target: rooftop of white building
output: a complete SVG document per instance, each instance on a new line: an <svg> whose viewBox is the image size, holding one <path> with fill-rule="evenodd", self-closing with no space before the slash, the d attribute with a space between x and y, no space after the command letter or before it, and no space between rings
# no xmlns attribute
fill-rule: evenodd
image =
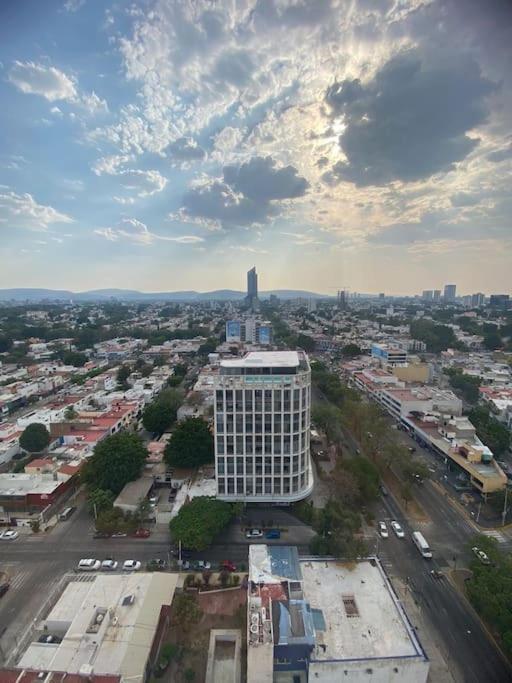
<svg viewBox="0 0 512 683"><path fill-rule="evenodd" d="M341 660L345 659L424 656L421 646L384 572L378 562L370 560L347 563L339 561L319 561L301 561L304 596L313 610L320 610L322 618L315 619L315 623L324 622L325 630L316 628L316 643L313 660Z"/></svg>
<svg viewBox="0 0 512 683"><path fill-rule="evenodd" d="M300 359L298 351L255 351L247 353L243 358L231 360L225 360L221 361L221 366L228 368L241 368L264 367L287 367L291 368L300 366Z"/></svg>

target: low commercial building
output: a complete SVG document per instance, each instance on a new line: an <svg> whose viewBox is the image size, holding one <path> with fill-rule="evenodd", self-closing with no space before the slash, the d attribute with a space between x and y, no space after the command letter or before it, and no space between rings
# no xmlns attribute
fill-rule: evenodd
<svg viewBox="0 0 512 683"><path fill-rule="evenodd" d="M371 353L372 357L380 361L383 366L403 365L407 363L408 355L406 348L398 344L374 343L371 348Z"/></svg>
<svg viewBox="0 0 512 683"><path fill-rule="evenodd" d="M425 683L428 677L429 661L385 572L378 559L373 558L352 562L311 558L299 559L296 548L279 546L251 545L249 551L248 624L248 683L306 683L312 681L323 683L337 683L342 680L370 680L374 682Z"/></svg>
<svg viewBox="0 0 512 683"><path fill-rule="evenodd" d="M65 672L70 675L86 675L90 680L99 675L120 676L122 680L137 683L147 680L164 630L168 625L171 604L178 578L178 574L162 573L139 573L96 576L89 582L71 581L54 607L43 622L44 633L57 635L63 640L59 643L32 643L26 650L18 664L19 669Z"/></svg>
<svg viewBox="0 0 512 683"><path fill-rule="evenodd" d="M137 480L127 483L123 488L117 497L114 502L114 507L120 508L124 512L136 512L141 502L146 499L154 483L154 480L152 476L140 476Z"/></svg>
<svg viewBox="0 0 512 683"><path fill-rule="evenodd" d="M28 525L32 519L39 519L44 510L59 503L72 490L74 483L74 476L64 476L59 478L57 473L46 473L31 474L23 473L10 473L0 474L0 524L23 525Z"/></svg>

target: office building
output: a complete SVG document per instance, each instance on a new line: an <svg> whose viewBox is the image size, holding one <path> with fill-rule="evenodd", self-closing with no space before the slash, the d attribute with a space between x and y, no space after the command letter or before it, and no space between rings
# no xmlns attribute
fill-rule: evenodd
<svg viewBox="0 0 512 683"><path fill-rule="evenodd" d="M272 324L268 321L262 321L252 318L245 320L230 320L226 322L226 343L248 343L262 345L268 345L272 343Z"/></svg>
<svg viewBox="0 0 512 683"><path fill-rule="evenodd" d="M337 305L340 310L344 310L348 309L348 294L345 290L341 290L337 292Z"/></svg>
<svg viewBox="0 0 512 683"><path fill-rule="evenodd" d="M300 500L309 495L314 485L310 460L310 428L311 374L307 355L301 351L264 352L249 352L244 358L222 361L216 381L215 410L215 447L217 494L219 498L230 501L289 503Z"/></svg>
<svg viewBox="0 0 512 683"><path fill-rule="evenodd" d="M310 558L300 559L296 547L253 544L249 549L247 660L247 683L291 683L357 681L405 683L426 683L429 672L429 660L382 565L376 557L351 562Z"/></svg>
<svg viewBox="0 0 512 683"><path fill-rule="evenodd" d="M485 294L483 293L476 293L471 295L471 306L474 307L479 307L484 305L485 301Z"/></svg>
<svg viewBox="0 0 512 683"><path fill-rule="evenodd" d="M454 284L447 284L444 288L444 301L447 302L454 302L456 297L456 285Z"/></svg>
<svg viewBox="0 0 512 683"><path fill-rule="evenodd" d="M489 303L491 307L506 309L509 308L510 302L510 296L507 294L491 294Z"/></svg>
<svg viewBox="0 0 512 683"><path fill-rule="evenodd" d="M432 300L433 298L433 290L423 290L422 295L422 299L425 300Z"/></svg>
<svg viewBox="0 0 512 683"><path fill-rule="evenodd" d="M441 299L441 290L433 290L433 299L435 302L439 302Z"/></svg>
<svg viewBox="0 0 512 683"><path fill-rule="evenodd" d="M381 365L384 366L403 365L407 363L408 356L406 348L402 347L401 345L395 344L374 343L371 348L371 353L372 357L380 361Z"/></svg>
<svg viewBox="0 0 512 683"><path fill-rule="evenodd" d="M255 311L259 310L258 287L258 278L255 266L247 272L247 292L246 301L247 305L251 310Z"/></svg>

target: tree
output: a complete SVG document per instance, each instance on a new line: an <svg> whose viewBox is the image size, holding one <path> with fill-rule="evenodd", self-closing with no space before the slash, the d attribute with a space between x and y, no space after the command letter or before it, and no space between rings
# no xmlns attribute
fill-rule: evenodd
<svg viewBox="0 0 512 683"><path fill-rule="evenodd" d="M101 513L112 508L114 499L113 491L96 488L89 491L88 496L88 507L90 512L96 516Z"/></svg>
<svg viewBox="0 0 512 683"><path fill-rule="evenodd" d="M380 479L378 471L375 465L369 460L363 457L355 457L345 462L343 466L345 470L353 475L357 484L360 494L361 503L365 504L373 501L377 499L379 495L379 489Z"/></svg>
<svg viewBox="0 0 512 683"><path fill-rule="evenodd" d="M429 320L422 319L412 321L410 325L410 333L413 338L426 342L428 352L438 353L456 344L456 338L454 334L453 329L445 325L439 325Z"/></svg>
<svg viewBox="0 0 512 683"><path fill-rule="evenodd" d="M481 379L479 377L475 377L465 374L463 374L461 370L448 368L442 371L448 375L451 387L463 396L463 398L469 403L476 403L479 398L479 387L481 383Z"/></svg>
<svg viewBox="0 0 512 683"><path fill-rule="evenodd" d="M210 338L200 346L198 350L198 355L206 356L211 353L215 353L217 346L217 340Z"/></svg>
<svg viewBox="0 0 512 683"><path fill-rule="evenodd" d="M71 365L75 367L83 367L88 359L86 355L81 353L70 351L66 351L61 354L62 362L66 365Z"/></svg>
<svg viewBox="0 0 512 683"><path fill-rule="evenodd" d="M209 546L215 537L231 520L235 512L232 505L212 497L195 497L188 504L184 505L170 523L170 531L174 542L181 541L184 547L194 550L202 550Z"/></svg>
<svg viewBox="0 0 512 683"><path fill-rule="evenodd" d="M316 345L315 341L311 336L303 334L299 334L296 341L296 346L300 347L305 351L309 353L314 351Z"/></svg>
<svg viewBox="0 0 512 683"><path fill-rule="evenodd" d="M65 420L71 420L75 419L78 415L73 406L68 406L64 412L64 416Z"/></svg>
<svg viewBox="0 0 512 683"><path fill-rule="evenodd" d="M126 432L119 432L108 437L96 445L92 457L87 460L82 472L82 478L89 489L99 489L110 490L115 495L119 494L125 484L139 477L147 457L147 451L138 435Z"/></svg>
<svg viewBox="0 0 512 683"><path fill-rule="evenodd" d="M343 356L348 357L353 357L361 355L362 352L360 348L357 344L351 343L349 344L348 344L343 347L341 352Z"/></svg>
<svg viewBox="0 0 512 683"><path fill-rule="evenodd" d="M173 411L169 405L159 401L153 401L152 403L148 404L144 410L142 417L142 421L145 428L148 432L161 434L176 420L176 411Z"/></svg>
<svg viewBox="0 0 512 683"><path fill-rule="evenodd" d="M172 605L172 618L174 623L181 629L187 631L199 621L202 613L195 596L188 593L176 593Z"/></svg>
<svg viewBox="0 0 512 683"><path fill-rule="evenodd" d="M511 432L501 423L492 416L486 408L482 407L475 407L469 414L469 419L476 428L477 436L488 446L495 456L499 457L507 451L510 445L511 439Z"/></svg>
<svg viewBox="0 0 512 683"><path fill-rule="evenodd" d="M322 403L314 404L312 410L312 420L319 428L324 430L328 440L332 442L338 442L341 438L342 433L341 424L341 418L342 418L340 409L328 402L324 402Z"/></svg>
<svg viewBox="0 0 512 683"><path fill-rule="evenodd" d="M214 457L214 444L213 437L207 424L200 418L188 418L177 425L164 451L164 458L169 466L180 467L195 467L207 463L212 462Z"/></svg>
<svg viewBox="0 0 512 683"><path fill-rule="evenodd" d="M21 435L19 443L22 449L30 453L37 453L42 451L47 448L51 440L50 434L44 424L38 423L32 423L26 427Z"/></svg>
<svg viewBox="0 0 512 683"><path fill-rule="evenodd" d="M131 373L130 368L124 364L119 367L116 378L117 380L118 388L123 390L127 390L129 388L128 381L127 381Z"/></svg>

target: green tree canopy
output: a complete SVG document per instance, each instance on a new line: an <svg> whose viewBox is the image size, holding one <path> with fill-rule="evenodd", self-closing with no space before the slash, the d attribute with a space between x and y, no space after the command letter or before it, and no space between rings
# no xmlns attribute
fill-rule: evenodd
<svg viewBox="0 0 512 683"><path fill-rule="evenodd" d="M311 336L304 334L299 334L296 341L296 346L300 347L305 351L309 353L314 351L316 345L315 341Z"/></svg>
<svg viewBox="0 0 512 683"><path fill-rule="evenodd" d="M32 453L36 453L42 451L48 447L51 439L50 435L44 424L38 423L32 423L25 428L20 438L20 445L23 450Z"/></svg>
<svg viewBox="0 0 512 683"><path fill-rule="evenodd" d="M117 379L118 387L121 389L127 389L129 386L127 381L131 373L130 368L124 364L119 367L116 378Z"/></svg>
<svg viewBox="0 0 512 683"><path fill-rule="evenodd" d="M174 542L181 541L184 547L195 550L202 550L209 546L219 532L228 524L235 513L235 508L230 504L212 497L194 497L191 502L183 506L177 515L170 521L170 531Z"/></svg>
<svg viewBox="0 0 512 683"><path fill-rule="evenodd" d="M164 458L168 465L176 467L195 467L207 463L212 462L214 457L214 444L213 437L206 422L200 418L188 418L177 425L165 449Z"/></svg>
<svg viewBox="0 0 512 683"><path fill-rule="evenodd" d="M361 355L362 352L360 348L357 344L351 343L349 344L348 344L343 347L341 352L343 356L348 357L353 357Z"/></svg>
<svg viewBox="0 0 512 683"><path fill-rule="evenodd" d="M112 491L97 488L89 491L88 496L88 503L89 511L97 516L101 512L112 509L114 498Z"/></svg>
<svg viewBox="0 0 512 683"><path fill-rule="evenodd" d="M146 430L152 433L162 434L176 419L176 411L172 409L170 405L160 401L154 401L147 405L143 412L142 421Z"/></svg>
<svg viewBox="0 0 512 683"><path fill-rule="evenodd" d="M412 338L426 342L428 352L437 353L455 345L457 341L454 334L453 329L445 325L439 325L427 320L420 319L412 321L410 325L410 331Z"/></svg>
<svg viewBox="0 0 512 683"><path fill-rule="evenodd" d="M463 374L461 370L457 369L445 369L444 372L448 374L451 387L465 399L469 403L476 403L479 398L479 387L481 383L481 379L478 377L474 377L469 375Z"/></svg>
<svg viewBox="0 0 512 683"><path fill-rule="evenodd" d="M119 494L125 484L139 477L147 457L146 449L138 435L127 432L119 432L108 437L96 445L92 457L87 460L82 472L83 480L89 489L97 489L110 490L115 495Z"/></svg>
<svg viewBox="0 0 512 683"><path fill-rule="evenodd" d="M499 457L507 451L510 445L511 439L511 433L505 426L493 417L485 407L475 407L469 414L469 418L476 429L477 435L485 445L489 447L495 456Z"/></svg>

